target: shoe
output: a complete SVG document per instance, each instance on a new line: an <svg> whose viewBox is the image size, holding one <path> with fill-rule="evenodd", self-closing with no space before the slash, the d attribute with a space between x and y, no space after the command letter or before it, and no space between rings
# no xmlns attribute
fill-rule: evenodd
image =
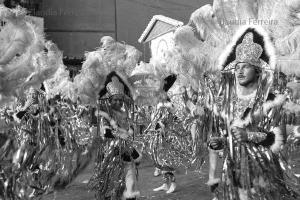
<svg viewBox="0 0 300 200"><path fill-rule="evenodd" d="M164 183L163 185L157 188L156 188L152 190L156 192L161 191L168 191L169 189L168 185L166 184L168 183Z"/></svg>
<svg viewBox="0 0 300 200"><path fill-rule="evenodd" d="M176 189L176 183L175 182L171 182L169 189L165 192L168 194L173 193Z"/></svg>
<svg viewBox="0 0 300 200"><path fill-rule="evenodd" d="M81 182L84 184L88 184L89 182L89 180L85 180Z"/></svg>
<svg viewBox="0 0 300 200"><path fill-rule="evenodd" d="M130 192L126 191L123 193L123 197L122 200L126 200L135 199L139 197L140 197L140 191L136 191Z"/></svg>
<svg viewBox="0 0 300 200"><path fill-rule="evenodd" d="M211 180L210 178L206 184L209 186L211 186L219 183L221 180L220 178L212 178Z"/></svg>
<svg viewBox="0 0 300 200"><path fill-rule="evenodd" d="M161 170L159 168L155 168L154 175L154 177L160 176L161 174Z"/></svg>

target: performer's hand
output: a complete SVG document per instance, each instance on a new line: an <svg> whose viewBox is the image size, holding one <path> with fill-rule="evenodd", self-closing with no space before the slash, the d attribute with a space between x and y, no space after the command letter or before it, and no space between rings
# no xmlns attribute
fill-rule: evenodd
<svg viewBox="0 0 300 200"><path fill-rule="evenodd" d="M114 129L118 129L118 126L116 121L112 119L111 121L110 119L110 124Z"/></svg>
<svg viewBox="0 0 300 200"><path fill-rule="evenodd" d="M294 135L296 138L300 138L300 126L294 126Z"/></svg>
<svg viewBox="0 0 300 200"><path fill-rule="evenodd" d="M224 145L221 138L217 137L212 137L209 142L209 147L213 150L220 150L224 148Z"/></svg>
<svg viewBox="0 0 300 200"><path fill-rule="evenodd" d="M120 132L119 137L123 139L127 139L128 137L128 135L124 133L121 133Z"/></svg>
<svg viewBox="0 0 300 200"><path fill-rule="evenodd" d="M247 133L245 129L244 128L234 127L232 129L233 139L238 142L247 142L248 140Z"/></svg>

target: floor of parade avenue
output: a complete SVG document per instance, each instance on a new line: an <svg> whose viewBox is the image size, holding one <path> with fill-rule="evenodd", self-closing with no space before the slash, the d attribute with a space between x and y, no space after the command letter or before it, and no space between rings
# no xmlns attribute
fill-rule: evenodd
<svg viewBox="0 0 300 200"><path fill-rule="evenodd" d="M208 178L208 163L205 164L201 173L197 172L193 172L182 169L176 171L176 175L177 189L173 194L167 194L164 192L153 192L153 188L161 185L162 181L161 177L154 177L153 175L154 169L153 164L150 160L146 158L139 167L139 186L141 193L141 197L137 200L199 200L197 199L205 200L209 200L214 199L210 192L206 184L205 184ZM82 173L68 186L64 189L44 196L40 200L94 200L94 193L88 190L87 186L87 182L89 178L93 172L93 164L92 164ZM296 174L300 174L300 157L296 152L293 156L292 163Z"/></svg>

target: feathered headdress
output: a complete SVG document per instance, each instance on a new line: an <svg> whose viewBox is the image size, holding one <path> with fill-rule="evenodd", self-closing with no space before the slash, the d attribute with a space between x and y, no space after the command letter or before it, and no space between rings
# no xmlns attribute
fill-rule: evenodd
<svg viewBox="0 0 300 200"><path fill-rule="evenodd" d="M51 77L55 72L57 68L56 61L57 63L57 57L50 56L49 53L44 52L45 42L43 30L36 22L26 15L27 13L26 9L19 6L12 9L0 5L0 19L8 22L2 27L1 34L6 34L8 35L17 32L20 37L16 38L12 37L11 40L5 41L1 41L8 43L1 46L1 51L7 53L2 56L10 60L5 65L5 69L1 74L1 79L0 81L2 86L0 92L4 100L8 99L12 99L16 96L19 98L25 95L27 89L31 87L38 88L43 81ZM7 51L7 47L16 40L21 43L20 47L15 47L10 50L12 51ZM0 105L4 102L0 99ZM11 55L19 55L15 56L11 57ZM14 22L13 25L9 22Z"/></svg>
<svg viewBox="0 0 300 200"><path fill-rule="evenodd" d="M101 46L95 51L86 53L86 58L83 63L81 72L74 78L73 90L76 96L85 104L95 104L100 94L100 98L108 98L114 95L124 95L134 99L136 96L130 80L131 73L136 65L141 54L137 49L132 46L120 43L114 40L112 37L106 36L101 38Z"/></svg>
<svg viewBox="0 0 300 200"><path fill-rule="evenodd" d="M225 70L225 71L234 69L236 64L241 62L245 62L263 69L270 70L275 70L276 64L275 65L276 60L275 51L273 44L272 44L268 35L263 29L262 27L256 26L246 26L239 29L233 38L232 43L228 45L228 46L221 56L220 55L219 64L220 70Z"/></svg>
<svg viewBox="0 0 300 200"><path fill-rule="evenodd" d="M136 104L143 105L155 105L160 102L168 100L168 94L167 94L177 80L177 74L174 69L166 68L166 63L163 63L157 60L151 60L150 63L144 63L142 62L138 65L136 67L132 74L131 79L137 95Z"/></svg>

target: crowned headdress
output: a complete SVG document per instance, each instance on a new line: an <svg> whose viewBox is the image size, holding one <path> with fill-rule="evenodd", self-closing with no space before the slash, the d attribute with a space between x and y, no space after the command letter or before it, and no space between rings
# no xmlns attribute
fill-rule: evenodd
<svg viewBox="0 0 300 200"><path fill-rule="evenodd" d="M106 87L107 92L108 96L111 96L109 97L116 95L125 95L124 92L124 86L116 76L113 76L111 82L108 83Z"/></svg>
<svg viewBox="0 0 300 200"><path fill-rule="evenodd" d="M258 44L253 42L253 34L252 32L248 32L244 37L242 43L237 46L236 51L236 60L233 62L238 63L245 62L255 66L260 66L260 57L263 51L262 47Z"/></svg>
<svg viewBox="0 0 300 200"><path fill-rule="evenodd" d="M267 33L260 27L249 26L242 28L237 32L233 38L232 42L227 48L221 56L219 61L219 65L223 71L231 70L235 68L236 64L245 62L260 68L270 70L275 68L275 50L273 46Z"/></svg>
<svg viewBox="0 0 300 200"><path fill-rule="evenodd" d="M100 91L99 95L101 99L110 98L114 96L120 96L128 100L132 99L132 92L130 86L129 84L128 86L128 82L125 77L124 78L121 74L114 71L107 75L105 83L105 87Z"/></svg>

